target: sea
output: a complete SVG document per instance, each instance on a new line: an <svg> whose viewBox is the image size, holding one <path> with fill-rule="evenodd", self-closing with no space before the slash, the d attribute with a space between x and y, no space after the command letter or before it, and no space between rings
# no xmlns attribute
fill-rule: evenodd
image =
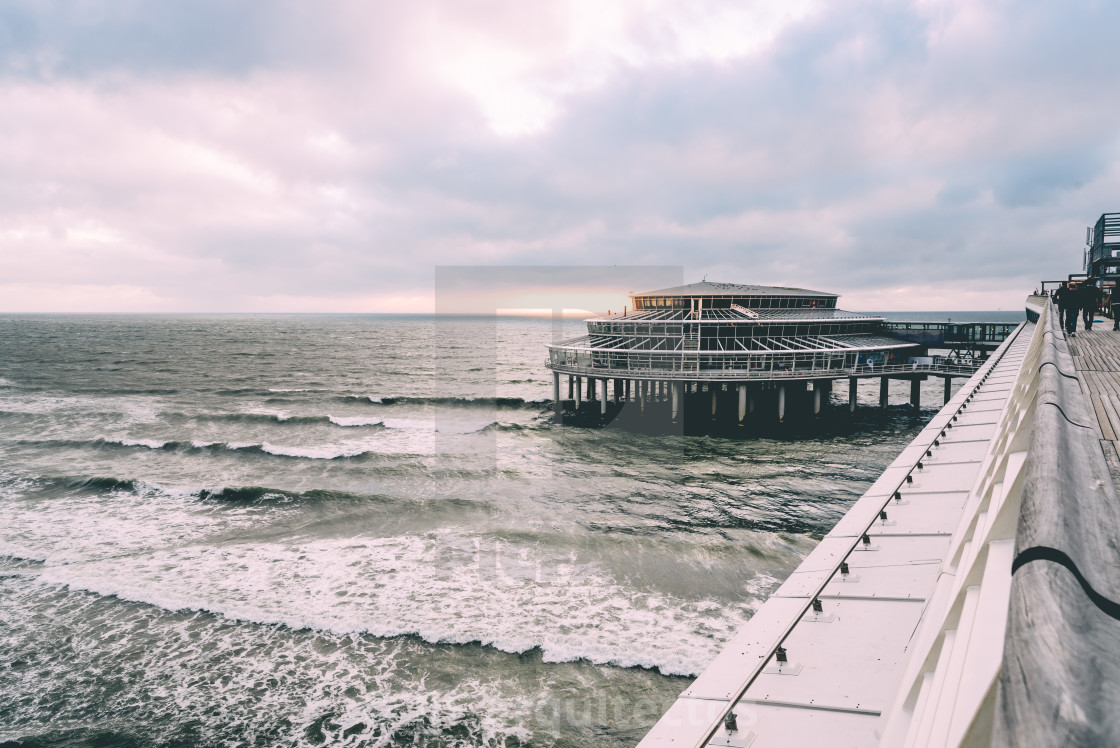
<svg viewBox="0 0 1120 748"><path fill-rule="evenodd" d="M877 388L861 389L857 415L846 416L846 384L836 383L833 415L808 430L743 436L554 424L544 343L584 332L580 320L384 315L0 315L0 745L13 746L633 746L941 405L941 380L929 379L917 417L905 404L910 387L899 381L886 414L877 410ZM903 315L911 319L981 319L981 313ZM1022 313L984 313L983 321L1019 321Z"/></svg>

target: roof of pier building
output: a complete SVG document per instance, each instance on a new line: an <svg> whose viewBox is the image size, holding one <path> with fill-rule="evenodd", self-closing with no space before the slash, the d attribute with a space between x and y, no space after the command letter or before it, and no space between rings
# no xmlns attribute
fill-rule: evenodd
<svg viewBox="0 0 1120 748"><path fill-rule="evenodd" d="M659 296L678 296L682 297L711 296L730 297L739 296L801 296L838 299L838 294L799 288L775 286L753 285L703 281L695 283L640 293L630 294L634 298L641 298Z"/></svg>
<svg viewBox="0 0 1120 748"><path fill-rule="evenodd" d="M663 308L654 307L648 309L628 310L624 313L615 313L589 318L587 322L623 321L636 322L682 321L691 323L704 322L745 322L783 324L829 322L857 322L882 321L887 319L880 315L851 312L834 308L736 308L732 307L718 308L707 307L690 311L689 307Z"/></svg>
<svg viewBox="0 0 1120 748"><path fill-rule="evenodd" d="M702 281L697 283L640 293L631 293L634 310L663 309L686 309L695 311L713 308L731 309L738 307L749 309L761 309L782 308L786 309L809 308L834 309L839 295L800 288L723 283Z"/></svg>

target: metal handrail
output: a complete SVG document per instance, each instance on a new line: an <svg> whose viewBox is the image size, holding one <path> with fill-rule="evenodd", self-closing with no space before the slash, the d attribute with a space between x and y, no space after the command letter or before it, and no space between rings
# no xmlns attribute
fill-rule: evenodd
<svg viewBox="0 0 1120 748"><path fill-rule="evenodd" d="M698 381L712 379L735 381L791 379L831 379L847 377L867 377L906 374L933 374L953 376L970 376L980 369L984 361L974 366L943 364L899 364L834 368L775 370L716 369L709 370L683 369L582 367L575 365L554 364L546 360L545 365L556 372L605 378L624 378Z"/></svg>

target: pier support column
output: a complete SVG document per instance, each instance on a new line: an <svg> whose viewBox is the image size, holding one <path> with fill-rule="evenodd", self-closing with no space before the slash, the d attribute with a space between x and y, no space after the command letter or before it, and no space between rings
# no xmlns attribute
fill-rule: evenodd
<svg viewBox="0 0 1120 748"><path fill-rule="evenodd" d="M554 383L553 390L554 412L557 419L561 419L562 407L560 396L560 372L553 372Z"/></svg>
<svg viewBox="0 0 1120 748"><path fill-rule="evenodd" d="M747 388L745 384L738 384L738 418L739 426L742 426L746 414L747 404Z"/></svg>
<svg viewBox="0 0 1120 748"><path fill-rule="evenodd" d="M920 410L920 398L921 380L916 377L911 380L911 388L910 401L911 405L916 412Z"/></svg>
<svg viewBox="0 0 1120 748"><path fill-rule="evenodd" d="M624 398L626 402L632 402L631 397L631 380L627 379L624 382Z"/></svg>
<svg viewBox="0 0 1120 748"><path fill-rule="evenodd" d="M568 375L568 399L574 399L573 389L574 385L574 379L575 379L572 375Z"/></svg>
<svg viewBox="0 0 1120 748"><path fill-rule="evenodd" d="M883 376L880 380L879 407L882 409L886 409L888 405L889 393L889 377Z"/></svg>
<svg viewBox="0 0 1120 748"><path fill-rule="evenodd" d="M714 420L716 416L717 410L717 400L718 392L716 388L713 384L709 384L709 388L711 392L711 411L712 419Z"/></svg>
<svg viewBox="0 0 1120 748"><path fill-rule="evenodd" d="M607 411L607 401L608 393L607 380L604 379L602 383L602 392L600 400L600 411L601 417L605 418Z"/></svg>
<svg viewBox="0 0 1120 748"><path fill-rule="evenodd" d="M755 410L756 402L756 395L754 389L751 389L748 393L748 414L753 414Z"/></svg>
<svg viewBox="0 0 1120 748"><path fill-rule="evenodd" d="M581 405L582 389L582 377L576 377L575 388L575 396L574 398L577 412Z"/></svg>
<svg viewBox="0 0 1120 748"><path fill-rule="evenodd" d="M622 380L616 378L614 381L614 397L616 404L622 402Z"/></svg>
<svg viewBox="0 0 1120 748"><path fill-rule="evenodd" d="M643 380L639 380L636 384L638 390L638 394L640 405L640 411L641 415L644 415L646 405L647 381Z"/></svg>
<svg viewBox="0 0 1120 748"><path fill-rule="evenodd" d="M680 383L675 382L671 383L672 411L672 423L676 423L679 409L680 391L681 386Z"/></svg>
<svg viewBox="0 0 1120 748"><path fill-rule="evenodd" d="M779 422L784 422L785 409L786 403L786 386L783 384L779 386L778 395L778 418Z"/></svg>
<svg viewBox="0 0 1120 748"><path fill-rule="evenodd" d="M594 401L596 397L596 379L588 376L587 383L587 401L590 403Z"/></svg>
<svg viewBox="0 0 1120 748"><path fill-rule="evenodd" d="M822 391L818 383L814 383L813 394L813 411L815 416L819 417L821 411L822 399Z"/></svg>
<svg viewBox="0 0 1120 748"><path fill-rule="evenodd" d="M947 376L944 379L944 404L946 404L950 401L951 397L952 385L952 378Z"/></svg>
<svg viewBox="0 0 1120 748"><path fill-rule="evenodd" d="M849 377L849 412L854 413L856 409L858 390L858 379L854 377Z"/></svg>

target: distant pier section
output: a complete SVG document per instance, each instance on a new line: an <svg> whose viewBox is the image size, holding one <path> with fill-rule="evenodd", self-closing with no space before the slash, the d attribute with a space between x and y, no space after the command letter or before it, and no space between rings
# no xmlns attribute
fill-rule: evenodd
<svg viewBox="0 0 1120 748"><path fill-rule="evenodd" d="M798 404L818 415L828 401L834 380L848 378L849 408L855 410L858 381L869 378L880 378L880 406L887 406L890 378L910 381L912 406L920 406L920 383L930 375L945 379L945 402L949 401L953 377L970 377L1014 329L1016 325L980 323L892 322L881 316L849 312L837 308L838 295L809 289L705 282L635 294L622 313L588 319L586 336L549 345L548 367L554 372L554 400L558 419L566 406L578 414L597 411L605 419L610 408L636 402L644 415L647 403L667 403L674 423L682 412L685 399L710 398L713 420L722 412L733 411L741 425L748 416L783 421L789 405ZM929 356L929 348L945 349L947 355ZM562 380L567 376L567 399L563 399Z"/></svg>

